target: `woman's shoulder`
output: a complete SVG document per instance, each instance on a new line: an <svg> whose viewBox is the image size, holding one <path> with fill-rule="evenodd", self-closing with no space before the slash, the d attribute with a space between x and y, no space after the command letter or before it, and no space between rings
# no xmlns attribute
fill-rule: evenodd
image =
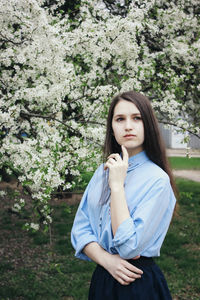
<svg viewBox="0 0 200 300"><path fill-rule="evenodd" d="M156 181L159 180L163 181L164 182L169 182L169 177L167 173L160 167L152 161L150 160L149 159L143 167L144 167L146 171L145 174L150 177L151 177L151 179Z"/></svg>
<svg viewBox="0 0 200 300"><path fill-rule="evenodd" d="M103 173L104 169L104 163L101 163L96 169L94 173L95 174Z"/></svg>
<svg viewBox="0 0 200 300"><path fill-rule="evenodd" d="M92 180L95 180L99 177L103 176L104 168L104 164L103 163L99 165L94 172L92 178Z"/></svg>

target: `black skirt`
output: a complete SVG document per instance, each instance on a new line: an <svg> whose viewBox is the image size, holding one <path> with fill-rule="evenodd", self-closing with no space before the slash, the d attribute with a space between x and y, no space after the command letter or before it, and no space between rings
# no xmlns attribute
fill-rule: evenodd
<svg viewBox="0 0 200 300"><path fill-rule="evenodd" d="M137 279L133 282L128 285L122 285L116 280L112 276L109 272L99 265L98 264L93 274L90 287L88 300L172 300L167 284L163 274L160 269L155 263L152 258L141 257L136 260L127 260L132 264L138 268L142 269L143 273L140 279Z"/></svg>

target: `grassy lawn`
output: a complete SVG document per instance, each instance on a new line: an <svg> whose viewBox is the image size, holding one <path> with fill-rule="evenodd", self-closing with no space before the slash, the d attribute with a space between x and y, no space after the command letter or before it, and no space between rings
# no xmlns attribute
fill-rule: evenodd
<svg viewBox="0 0 200 300"><path fill-rule="evenodd" d="M94 263L85 262L74 258L74 252L70 243L70 232L77 206L73 206L69 207L64 201L53 201L54 213L54 222L52 230L52 246L49 245L49 238L40 232L32 233L22 232L21 227L24 222L25 214L22 219L19 216L12 214L6 209L1 208L0 215L0 297L1 300L61 300L86 300L90 281L91 275L95 266ZM199 215L200 217L200 184L178 178L177 182L180 192L180 202L179 215L173 220L161 251L161 257L156 259L163 271L167 279L174 300L196 300L200 299L200 270L199 266L200 254Z"/></svg>
<svg viewBox="0 0 200 300"><path fill-rule="evenodd" d="M169 157L170 164L173 169L182 170L200 170L200 157L194 157L190 158L184 157Z"/></svg>

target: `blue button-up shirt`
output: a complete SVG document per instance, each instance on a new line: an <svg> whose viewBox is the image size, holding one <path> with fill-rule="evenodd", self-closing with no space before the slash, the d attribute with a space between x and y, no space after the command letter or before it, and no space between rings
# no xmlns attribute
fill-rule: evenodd
<svg viewBox="0 0 200 300"><path fill-rule="evenodd" d="M125 182L125 191L126 199L130 214L130 217L120 224L116 232L115 236L113 236L111 223L110 208L110 198L106 203L102 204L100 200L102 190L104 169L102 164L95 172L86 189L77 211L72 229L71 236L72 245L76 251L75 256L85 260L90 260L82 251L85 246L91 242L96 242L107 251L112 254L118 254L125 259L129 259L139 255L150 257L159 256L161 247L172 217L176 200L167 174L158 166L149 159L144 151L129 158L129 165Z"/></svg>

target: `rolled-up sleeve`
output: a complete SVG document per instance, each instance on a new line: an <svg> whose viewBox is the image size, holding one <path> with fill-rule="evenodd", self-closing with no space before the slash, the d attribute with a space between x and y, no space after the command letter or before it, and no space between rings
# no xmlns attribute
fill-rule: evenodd
<svg viewBox="0 0 200 300"><path fill-rule="evenodd" d="M91 223L89 219L88 208L88 202L87 200L89 191L93 181L93 178L92 178L85 191L81 201L75 217L71 233L71 241L73 246L75 250L75 256L81 259L86 260L90 260L82 251L84 247L88 244L92 242L97 242L97 238L93 230L92 231Z"/></svg>
<svg viewBox="0 0 200 300"><path fill-rule="evenodd" d="M170 223L173 212L174 206L176 201L168 178L162 178L158 180L148 189L143 198L138 205L131 214L130 217L120 224L114 237L113 242L114 246L121 257L125 259L130 259L138 255L142 255L144 250L148 246L153 247L159 240L160 246L163 241Z"/></svg>

